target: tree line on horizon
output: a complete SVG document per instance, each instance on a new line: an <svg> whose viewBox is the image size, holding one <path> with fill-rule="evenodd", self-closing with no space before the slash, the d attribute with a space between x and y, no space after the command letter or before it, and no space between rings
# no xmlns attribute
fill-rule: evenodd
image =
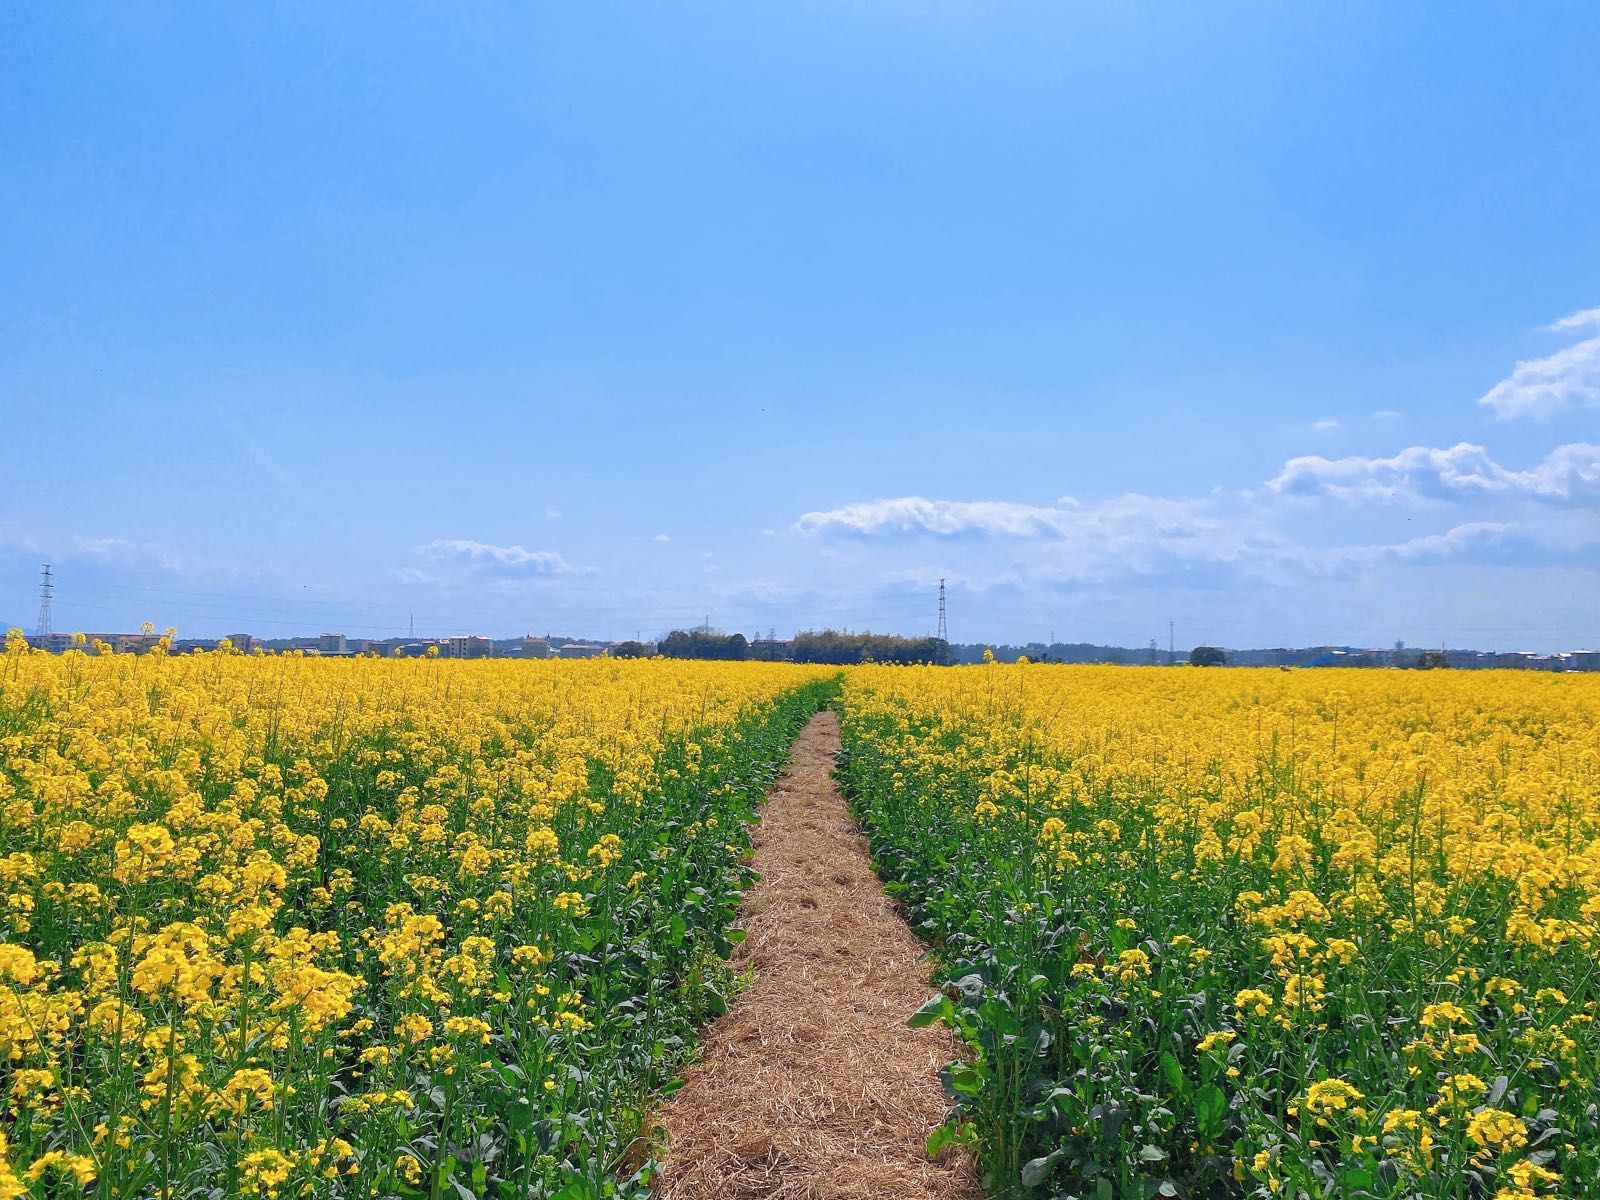
<svg viewBox="0 0 1600 1200"><path fill-rule="evenodd" d="M830 630L799 632L791 642L752 641L740 633L722 634L699 629L673 631L659 642L654 652L669 658L724 660L767 659L829 665L847 665L866 662L949 665L976 664L984 661L1013 662L1022 657L1041 663L1108 663L1130 665L1185 662L1193 666L1224 666L1241 660L1252 665L1273 665L1255 661L1271 652L1233 652L1205 644L1173 656L1151 648L1128 648L1085 643L1032 643L1026 646L969 644L951 644L934 637L910 638L888 634L848 633ZM1452 665L1441 651L1424 650L1398 659L1395 664L1422 669L1435 669ZM630 640L611 648L614 657L644 657L652 652L647 644ZM1284 658L1314 656L1316 651L1281 651ZM1298 665L1322 665L1315 661Z"/></svg>
<svg viewBox="0 0 1600 1200"><path fill-rule="evenodd" d="M785 659L799 663L845 665L866 662L902 663L944 663L950 661L949 644L935 637L910 638L874 633L846 633L831 630L799 632L789 644ZM657 653L670 658L740 660L775 656L765 645L753 645L742 633L721 634L700 630L674 630L658 643ZM642 644L623 643L612 652L624 657L647 652Z"/></svg>

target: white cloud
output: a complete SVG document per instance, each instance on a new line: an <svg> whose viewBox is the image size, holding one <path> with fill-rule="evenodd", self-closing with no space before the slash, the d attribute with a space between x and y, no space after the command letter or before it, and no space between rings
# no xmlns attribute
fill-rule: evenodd
<svg viewBox="0 0 1600 1200"><path fill-rule="evenodd" d="M1338 419L1324 418L1313 423L1312 427L1315 432L1327 432L1337 428L1339 424Z"/></svg>
<svg viewBox="0 0 1600 1200"><path fill-rule="evenodd" d="M1273 493L1301 497L1328 496L1349 501L1376 500L1392 498L1442 500L1493 497L1567 503L1600 496L1600 445L1577 443L1557 447L1539 466L1527 471L1509 470L1493 460L1484 447L1462 442L1450 448L1410 447L1389 458L1353 456L1332 460L1318 455L1292 458L1267 486Z"/></svg>
<svg viewBox="0 0 1600 1200"><path fill-rule="evenodd" d="M1442 533L1418 536L1401 543L1381 548L1381 552L1405 559L1452 557L1482 545L1498 542L1517 530L1517 525L1501 522L1470 522L1455 526Z"/></svg>
<svg viewBox="0 0 1600 1200"><path fill-rule="evenodd" d="M1383 421L1391 421L1400 419L1404 415L1396 410L1378 410L1372 413L1372 419Z"/></svg>
<svg viewBox="0 0 1600 1200"><path fill-rule="evenodd" d="M394 571L393 574L396 579L403 583L415 585L429 585L437 582L435 577L415 567L404 567Z"/></svg>
<svg viewBox="0 0 1600 1200"><path fill-rule="evenodd" d="M467 539L438 539L415 549L419 555L432 558L457 558L522 574L543 575L563 575L583 573L584 569L569 564L560 553L552 551L530 551L520 545L500 546Z"/></svg>
<svg viewBox="0 0 1600 1200"><path fill-rule="evenodd" d="M167 571L183 570L185 563L179 556L156 543L119 537L80 535L57 537L17 533L9 522L0 521L0 550L18 551L56 565L80 561L107 567L152 567Z"/></svg>
<svg viewBox="0 0 1600 1200"><path fill-rule="evenodd" d="M1600 540L1600 529L1589 510L1600 497L1600 445L1574 444L1560 447L1530 471L1511 470L1494 461L1482 447L1464 443L1447 449L1414 446L1389 458L1307 456L1291 460L1264 488L1242 491L1217 490L1201 498L1168 498L1131 494L1100 502L1039 505L1004 500L958 501L912 496L866 501L805 513L792 528L803 536L822 540L818 562L844 579L870 577L880 585L929 575L926 552L929 539L949 545L937 574L968 577L968 588L1140 584L1224 593L1252 589L1259 595L1319 578L1392 564L1455 560L1511 565L1577 561ZM1476 502L1474 520L1441 529L1408 524L1416 512L1383 519L1404 540L1383 544L1350 544L1350 524L1320 518L1308 525L1304 508L1285 502L1321 496L1356 501L1402 497L1412 503L1432 499L1445 511L1464 501Z"/></svg>
<svg viewBox="0 0 1600 1200"><path fill-rule="evenodd" d="M670 538L666 533L662 532L655 535L653 539L655 542L664 544L670 542Z"/></svg>
<svg viewBox="0 0 1600 1200"><path fill-rule="evenodd" d="M869 563L850 564L851 554L839 556L849 570L866 569L881 577L884 570L897 569L892 556L926 538L975 540L962 556L969 573L996 584L1030 581L1072 582L1173 571L1192 572L1199 564L1233 562L1268 552L1278 541L1253 512L1240 510L1234 498L1226 495L1201 499L1175 499L1129 494L1099 503L1043 506L1006 501L954 501L907 497L865 502L805 514L794 526L800 534L835 537L823 555L835 548L846 551L852 539L867 538L890 546L873 549ZM899 570L923 570L921 564L908 564ZM951 577L960 573L953 565L943 572Z"/></svg>
<svg viewBox="0 0 1600 1200"><path fill-rule="evenodd" d="M1563 332L1593 327L1600 328L1600 307L1579 311L1557 320L1546 327L1548 331Z"/></svg>
<svg viewBox="0 0 1600 1200"><path fill-rule="evenodd" d="M1600 407L1600 331L1547 357L1517 362L1509 377L1499 382L1479 399L1479 403L1494 410L1498 417L1547 416L1570 407ZM1576 312L1547 326L1548 331L1567 333L1600 329L1600 307Z"/></svg>
<svg viewBox="0 0 1600 1200"><path fill-rule="evenodd" d="M1077 509L1037 506L1005 501L962 501L934 500L914 496L856 503L830 510L809 512L801 516L793 528L804 534L842 532L866 535L899 532L917 532L948 536L973 533L1024 538L1063 530L1075 516Z"/></svg>
<svg viewBox="0 0 1600 1200"><path fill-rule="evenodd" d="M1321 565L1328 567L1370 566L1386 560L1413 563L1430 561L1463 560L1478 565L1532 566L1582 564L1592 562L1600 531L1577 524L1557 525L1496 521L1477 521L1460 524L1438 533L1420 535L1395 544L1345 547L1329 553Z"/></svg>

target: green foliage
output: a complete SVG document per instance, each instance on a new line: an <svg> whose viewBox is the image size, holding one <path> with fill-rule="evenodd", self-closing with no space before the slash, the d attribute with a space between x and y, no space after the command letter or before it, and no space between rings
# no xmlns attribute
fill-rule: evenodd
<svg viewBox="0 0 1600 1200"><path fill-rule="evenodd" d="M916 639L870 633L848 634L830 630L818 632L808 631L797 635L793 644L793 660L797 662L841 665L868 662L912 664L917 663L941 664L948 661L949 647L943 640L930 637Z"/></svg>
<svg viewBox="0 0 1600 1200"><path fill-rule="evenodd" d="M689 631L675 630L659 643L658 652L665 657L674 658L729 660L743 660L749 658L749 643L743 634L721 635L701 630Z"/></svg>
<svg viewBox="0 0 1600 1200"><path fill-rule="evenodd" d="M953 1116L929 1141L930 1153L956 1141L977 1149L987 1194L1000 1200L1122 1200L1127 1197L1489 1200L1507 1180L1492 1158L1436 1148L1420 1169L1406 1169L1403 1136L1383 1136L1377 1109L1360 1124L1335 1116L1322 1131L1294 1108L1312 1080L1334 1077L1393 1079L1405 1106L1425 1111L1438 1100L1433 1061L1403 1052L1395 1027L1414 1031L1425 1002L1475 996L1471 981L1498 970L1557 987L1546 1002L1580 1015L1597 987L1591 959L1535 960L1502 944L1487 966L1461 981L1462 944L1389 934L1370 916L1349 930L1366 957L1351 968L1330 967L1326 1003L1254 1017L1235 1000L1240 981L1273 973L1260 928L1240 920L1233 898L1252 889L1281 896L1271 866L1234 859L1200 869L1163 833L1153 812L1157 798L1086 787L1060 808L1021 782L1051 769L1020 742L1015 757L996 761L972 753L965 732L909 710L854 714L846 706L840 778L870 838L875 865L919 934L936 946L944 985L908 1023L947 1025L964 1041L968 1054L943 1072ZM1564 1167L1569 1179L1600 1185L1600 1157L1580 1149L1600 1132L1590 1048L1506 1071L1476 1103L1502 1106L1527 1125L1532 1163ZM1535 1021L1489 1002L1477 1030L1510 1048ZM902 735L943 750L938 771L917 771L884 749ZM1082 851L1065 870L1040 849L1041 813L1064 814L1059 843ZM1494 935L1511 916L1513 897L1474 896L1476 926ZM1265 805L1290 794L1291 777L1267 761L1257 782ZM1560 1107L1544 1107L1537 1094L1572 1072L1589 1084L1562 1091ZM990 805L992 768L1020 791L1003 810ZM1341 970L1361 980L1340 987Z"/></svg>

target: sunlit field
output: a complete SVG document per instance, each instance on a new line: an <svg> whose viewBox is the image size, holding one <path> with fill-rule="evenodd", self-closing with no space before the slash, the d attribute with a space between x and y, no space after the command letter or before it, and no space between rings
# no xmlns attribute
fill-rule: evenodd
<svg viewBox="0 0 1600 1200"><path fill-rule="evenodd" d="M34 653L13 637L0 666L0 1196L626 1197L645 1194L656 1152L648 1117L737 983L727 968L755 809L799 727L839 689L835 668L671 661L506 662ZM935 951L946 986L914 1020L948 1022L970 1048L945 1074L955 1113L932 1141L969 1144L995 1197L1314 1196L1507 1200L1600 1194L1596 953L1600 945L1600 677L1488 672L1166 670L1028 665L955 668L863 666L844 672L842 778L870 836L877 867Z"/></svg>
<svg viewBox="0 0 1600 1200"><path fill-rule="evenodd" d="M822 700L829 673L784 665L641 662L332 661L287 657L36 654L13 637L0 667L0 1197L69 1196L558 1196L568 1200L639 1189L649 1154L639 1140L645 1106L675 1076L698 1026L721 1009L749 819L793 736Z"/></svg>
<svg viewBox="0 0 1600 1200"><path fill-rule="evenodd" d="M847 786L871 836L878 867L939 951L949 984L917 1020L950 1022L971 1044L971 1060L947 1071L958 1117L934 1138L974 1143L993 1195L1121 1198L1154 1196L1521 1197L1600 1195L1595 969L1600 930L1600 677L1504 673L1078 668L1021 664L957 669L865 667L849 673L843 703Z"/></svg>

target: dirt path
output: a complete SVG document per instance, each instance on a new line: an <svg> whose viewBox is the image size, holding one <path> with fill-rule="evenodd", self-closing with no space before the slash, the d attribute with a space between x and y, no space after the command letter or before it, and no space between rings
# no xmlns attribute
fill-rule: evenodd
<svg viewBox="0 0 1600 1200"><path fill-rule="evenodd" d="M931 993L921 947L879 885L869 865L866 843L829 775L840 743L835 715L824 711L807 726L795 743L790 767L770 792L755 839L755 865L761 876L745 897L740 921L749 937L739 946L735 966L755 965L756 981L707 1032L702 1057L658 1117L668 1136L666 1168L656 1194L664 1200L869 1200L963 1200L978 1196L969 1161L947 1149L936 1163L926 1158L925 1140L947 1113L937 1069L958 1054L957 1040L944 1028L909 1029L904 1024Z"/></svg>

